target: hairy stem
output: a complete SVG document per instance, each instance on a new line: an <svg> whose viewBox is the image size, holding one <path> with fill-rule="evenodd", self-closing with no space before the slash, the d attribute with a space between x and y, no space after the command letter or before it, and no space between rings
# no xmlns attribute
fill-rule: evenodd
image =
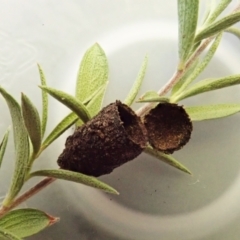
<svg viewBox="0 0 240 240"><path fill-rule="evenodd" d="M174 85L178 82L185 72L206 48L214 38L214 37L215 36L205 39L189 59L186 64L185 68L182 70L178 70L174 73L172 77L158 92L159 96L162 96L168 93ZM33 196L46 187L56 180L55 178L47 177L38 183L33 187L24 193L13 201L10 206L7 207L1 206L0 211L0 217L4 215L8 212L16 207L28 199ZM136 111L137 115L142 116L152 108L153 104L154 103L147 103ZM239 3L235 9L234 9L233 13L239 11L240 11L240 5ZM37 158L41 153L44 149L41 149L38 154L33 158Z"/></svg>
<svg viewBox="0 0 240 240"><path fill-rule="evenodd" d="M48 177L42 180L33 187L14 200L11 204L7 207L2 206L0 209L0 217L4 215L8 212L16 207L27 200L28 199L33 196L46 187L56 180L55 178Z"/></svg>
<svg viewBox="0 0 240 240"><path fill-rule="evenodd" d="M163 96L169 92L172 88L180 79L186 71L199 56L206 48L214 38L215 36L207 38L205 41L202 42L202 43L196 50L193 54L189 59L186 64L185 68L182 70L177 70L170 79L158 92L159 96ZM147 103L142 107L137 110L136 113L138 116L142 116L152 108L153 104L154 103Z"/></svg>

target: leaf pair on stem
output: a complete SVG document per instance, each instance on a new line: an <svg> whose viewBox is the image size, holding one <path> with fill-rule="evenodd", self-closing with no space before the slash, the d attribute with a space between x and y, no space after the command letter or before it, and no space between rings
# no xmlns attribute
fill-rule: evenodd
<svg viewBox="0 0 240 240"><path fill-rule="evenodd" d="M178 0L179 35L179 60L178 69L173 78L167 83L165 88L158 92L154 91L150 91L144 94L139 100L139 102L169 102L176 103L186 98L207 92L239 84L239 75L226 76L224 77L213 79L204 79L192 85L193 82L208 65L216 52L221 40L224 31L230 32L238 36L240 36L238 29L231 26L240 20L239 6L233 13L219 19L220 14L227 8L231 1L229 0L221 0L216 7L211 2L211 7L205 17L202 26L198 27L198 17L199 1ZM225 103L221 104L201 106L184 107L193 121L197 121L228 116L238 112L238 104L234 103ZM212 40L214 40L212 44L206 53L205 56L201 57L203 50L209 45ZM169 89L171 89L170 97L165 95Z"/></svg>

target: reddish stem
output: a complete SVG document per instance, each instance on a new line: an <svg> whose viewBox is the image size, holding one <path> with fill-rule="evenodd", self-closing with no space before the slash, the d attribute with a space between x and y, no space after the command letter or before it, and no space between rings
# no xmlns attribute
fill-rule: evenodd
<svg viewBox="0 0 240 240"><path fill-rule="evenodd" d="M178 82L185 72L206 48L214 38L216 36L214 36L205 40L197 49L187 62L185 66L184 70L177 70L172 77L158 92L159 96L162 96L168 93L177 82ZM152 108L153 104L151 103L147 103L142 107L137 110L136 113L138 116L142 116Z"/></svg>
<svg viewBox="0 0 240 240"><path fill-rule="evenodd" d="M46 187L56 180L55 178L48 177L42 180L33 187L24 193L19 197L17 198L8 206L7 207L3 206L0 209L0 217L4 215L8 212L22 203L31 197L36 194L44 188Z"/></svg>

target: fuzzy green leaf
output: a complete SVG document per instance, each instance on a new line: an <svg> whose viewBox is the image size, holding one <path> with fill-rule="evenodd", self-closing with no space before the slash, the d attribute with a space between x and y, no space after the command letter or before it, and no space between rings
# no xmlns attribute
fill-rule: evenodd
<svg viewBox="0 0 240 240"><path fill-rule="evenodd" d="M234 24L240 21L240 12L236 12L223 18L213 23L202 30L196 35L195 42L197 42L202 40L206 38L214 35L230 27Z"/></svg>
<svg viewBox="0 0 240 240"><path fill-rule="evenodd" d="M44 141L42 144L42 146L41 150L43 150L45 149L55 140L64 132L75 123L78 121L78 126L80 126L83 124L83 120L82 122L75 113L70 113L56 126ZM100 87L100 88L96 93L95 91L95 96L92 96L92 98L88 100L86 104L86 108L88 109L89 113L91 113L95 111L96 98L98 98L105 90L106 85L102 87Z"/></svg>
<svg viewBox="0 0 240 240"><path fill-rule="evenodd" d="M41 124L39 114L36 108L27 96L22 93L22 99L21 97L22 103L22 113L25 125L29 135L33 147L33 151L36 155L40 149L42 137L41 134Z"/></svg>
<svg viewBox="0 0 240 240"><path fill-rule="evenodd" d="M102 96L105 91L108 84L108 82L100 88L90 100L86 105L86 107L89 112L91 116L92 117L94 117L97 113L98 115L99 109L100 111L99 106L99 102L101 98L103 100ZM81 120L80 122L79 120L77 126L81 126L82 124Z"/></svg>
<svg viewBox="0 0 240 240"><path fill-rule="evenodd" d="M148 57L146 55L143 62L139 73L137 78L134 83L127 97L124 101L125 104L129 106L131 106L133 103L139 91L142 84L143 80L145 76L148 61Z"/></svg>
<svg viewBox="0 0 240 240"><path fill-rule="evenodd" d="M23 238L34 235L49 226L57 222L58 218L53 217L49 215L42 211L35 209L25 208L27 209L20 209L11 211L5 215L0 219L0 228L4 229L8 231L9 231L15 235L20 237Z"/></svg>
<svg viewBox="0 0 240 240"><path fill-rule="evenodd" d="M5 152L8 140L9 132L9 128L4 135L1 143L0 144L0 168L1 166Z"/></svg>
<svg viewBox="0 0 240 240"><path fill-rule="evenodd" d="M186 69L185 73L183 75L179 80L174 86L172 89L171 94L171 96L175 95L186 81L189 79L197 67L199 63L199 59L197 58L188 69Z"/></svg>
<svg viewBox="0 0 240 240"><path fill-rule="evenodd" d="M149 91L147 92L142 96L141 96L137 102L141 103L142 102L169 102L169 99L168 98L159 96L157 92L153 91Z"/></svg>
<svg viewBox="0 0 240 240"><path fill-rule="evenodd" d="M42 92L42 118L41 129L41 133L42 137L44 136L46 128L48 116L48 96L47 92L43 91ZM41 81L41 85L43 86L47 86L46 81L46 79L43 71L40 65L38 63L38 68Z"/></svg>
<svg viewBox="0 0 240 240"><path fill-rule="evenodd" d="M101 93L102 94L106 89L106 87L108 83L107 81L106 84L102 86L101 86L95 91L90 95L83 101L83 104L86 105L95 97L96 97L96 95Z"/></svg>
<svg viewBox="0 0 240 240"><path fill-rule="evenodd" d="M103 86L107 83L108 77L108 64L106 56L102 48L97 43L90 47L86 52L81 62L77 80L76 89L76 97L79 101L83 102L90 96L99 88ZM95 112L91 114L94 115L93 116L97 114L101 108L104 95L104 91L96 100L95 107Z"/></svg>
<svg viewBox="0 0 240 240"><path fill-rule="evenodd" d="M98 89L91 95L87 98L85 100L83 103L87 108L92 118L93 117L98 113L100 109L99 108L99 102L101 98L103 102L103 97L102 97L105 92L106 88L108 84L108 82L106 82L106 84L102 86ZM81 126L83 124L82 120L79 119L76 123L76 127Z"/></svg>
<svg viewBox="0 0 240 240"><path fill-rule="evenodd" d="M160 160L175 168L176 168L181 171L182 171L191 175L190 169L189 171L184 165L183 165L179 162L172 156L167 154L165 154L156 150L149 146L145 148L144 152L150 155L155 157Z"/></svg>
<svg viewBox="0 0 240 240"><path fill-rule="evenodd" d="M48 93L57 100L62 103L78 115L80 119L84 122L86 122L91 119L91 117L86 107L78 100L74 97L62 91L47 87L40 86L40 88Z"/></svg>
<svg viewBox="0 0 240 240"><path fill-rule="evenodd" d="M60 169L58 170L42 170L34 172L30 174L29 178L37 176L53 177L54 178L70 181L83 184L88 186L102 190L109 193L115 194L119 194L117 191L108 185L98 180L97 178L89 176L79 173L71 171Z"/></svg>
<svg viewBox="0 0 240 240"><path fill-rule="evenodd" d="M43 150L45 149L55 140L64 132L75 123L78 121L79 122L78 126L82 125L83 123L78 117L75 113L70 113L56 126L44 141L42 144L42 146L41 150ZM98 98L105 90L106 85L100 88L91 99L87 101L89 103L86 103L86 107L90 113L94 112L96 108L95 107L96 102L96 98Z"/></svg>
<svg viewBox="0 0 240 240"><path fill-rule="evenodd" d="M74 113L73 112L69 114L61 121L57 125L48 136L44 141L42 144L41 150L43 150L45 149L55 140L64 132L70 127L78 120L79 120L78 116Z"/></svg>
<svg viewBox="0 0 240 240"><path fill-rule="evenodd" d="M10 232L5 229L1 228L0 229L0 239L3 240L21 240L23 239Z"/></svg>
<svg viewBox="0 0 240 240"><path fill-rule="evenodd" d="M180 57L179 69L183 69L185 65L185 63L191 51L194 41L197 24L198 18L198 13L199 1L197 0L178 0L178 11L179 33L179 59Z"/></svg>
<svg viewBox="0 0 240 240"><path fill-rule="evenodd" d="M240 104L218 104L214 105L207 105L199 106L185 107L185 109L189 116L192 121L200 121L204 120L215 119L229 116L237 113L240 112Z"/></svg>
<svg viewBox="0 0 240 240"><path fill-rule="evenodd" d="M189 74L188 78L186 78L184 82L182 82L181 86L178 86L178 91L176 92L175 93L171 99L172 101L174 99L174 95L176 95L180 94L193 82L208 65L211 60L213 57L217 49L222 38L222 34L219 34L216 38L215 40L201 62L197 65L195 69L194 68L191 74Z"/></svg>
<svg viewBox="0 0 240 240"><path fill-rule="evenodd" d="M22 116L21 109L19 105L13 97L2 88L0 86L0 92L7 102L12 119L13 131L14 136L15 152L16 156L14 173L12 179L11 185L6 197L3 202L3 206L8 206L10 203L19 192L21 189L24 183L25 176L28 170L29 154L29 142L27 130L26 130Z"/></svg>
<svg viewBox="0 0 240 240"><path fill-rule="evenodd" d="M204 25L208 19L210 15L214 10L213 9L213 5L212 3L214 2L210 1L206 1L206 3L204 5L204 15L202 19L202 24L200 25ZM214 8L215 10L215 7Z"/></svg>
<svg viewBox="0 0 240 240"><path fill-rule="evenodd" d="M222 77L224 78L210 79L206 79L199 82L194 85L179 95L174 98L176 100L174 101L179 101L183 99L185 99L189 97L204 93L205 92L211 91L223 88L228 87L235 85L240 84L240 75L231 75L233 76Z"/></svg>
<svg viewBox="0 0 240 240"><path fill-rule="evenodd" d="M236 36L236 37L240 39L240 29L239 29L235 27L232 27L228 28L224 31L231 33Z"/></svg>
<svg viewBox="0 0 240 240"><path fill-rule="evenodd" d="M208 25L216 20L219 15L223 12L232 1L233 0L221 0L221 2L219 2L219 3L209 15L206 21L205 20L205 25Z"/></svg>

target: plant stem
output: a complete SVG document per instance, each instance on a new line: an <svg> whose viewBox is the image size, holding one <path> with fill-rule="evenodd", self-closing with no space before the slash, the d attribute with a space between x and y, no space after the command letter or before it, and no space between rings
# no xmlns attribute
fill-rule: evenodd
<svg viewBox="0 0 240 240"><path fill-rule="evenodd" d="M4 215L8 212L22 203L28 199L33 196L46 187L56 180L55 178L48 177L42 180L33 187L14 200L11 204L7 207L2 206L0 209L0 217Z"/></svg>
<svg viewBox="0 0 240 240"><path fill-rule="evenodd" d="M206 48L214 38L215 36L211 37L210 37L203 41L193 54L189 59L186 64L184 69L177 69L175 73L174 73L172 77L158 92L159 96L162 96L168 93L172 88L180 79L186 71L199 56ZM33 187L14 200L8 207L1 206L0 211L0 217L4 215L27 200L55 181L57 179L50 177L48 177L42 180ZM142 107L137 110L136 113L138 116L142 116L152 108L153 104L154 103L147 103ZM31 161L32 159L32 161L38 157L45 148L42 148L36 156L32 156ZM235 9L234 9L233 13L239 11L240 9L240 5L239 3Z"/></svg>
<svg viewBox="0 0 240 240"><path fill-rule="evenodd" d="M240 5L239 3L235 9L234 9L232 13L236 13L236 12L240 11Z"/></svg>
<svg viewBox="0 0 240 240"><path fill-rule="evenodd" d="M215 36L207 38L205 41L202 42L202 43L196 50L193 54L189 59L186 64L185 68L182 70L178 70L174 73L172 77L158 92L159 96L163 96L169 92L172 88L180 79L186 71L199 56L206 48L214 38ZM154 103L147 103L142 107L137 110L136 113L138 116L142 116L152 108L153 104Z"/></svg>

